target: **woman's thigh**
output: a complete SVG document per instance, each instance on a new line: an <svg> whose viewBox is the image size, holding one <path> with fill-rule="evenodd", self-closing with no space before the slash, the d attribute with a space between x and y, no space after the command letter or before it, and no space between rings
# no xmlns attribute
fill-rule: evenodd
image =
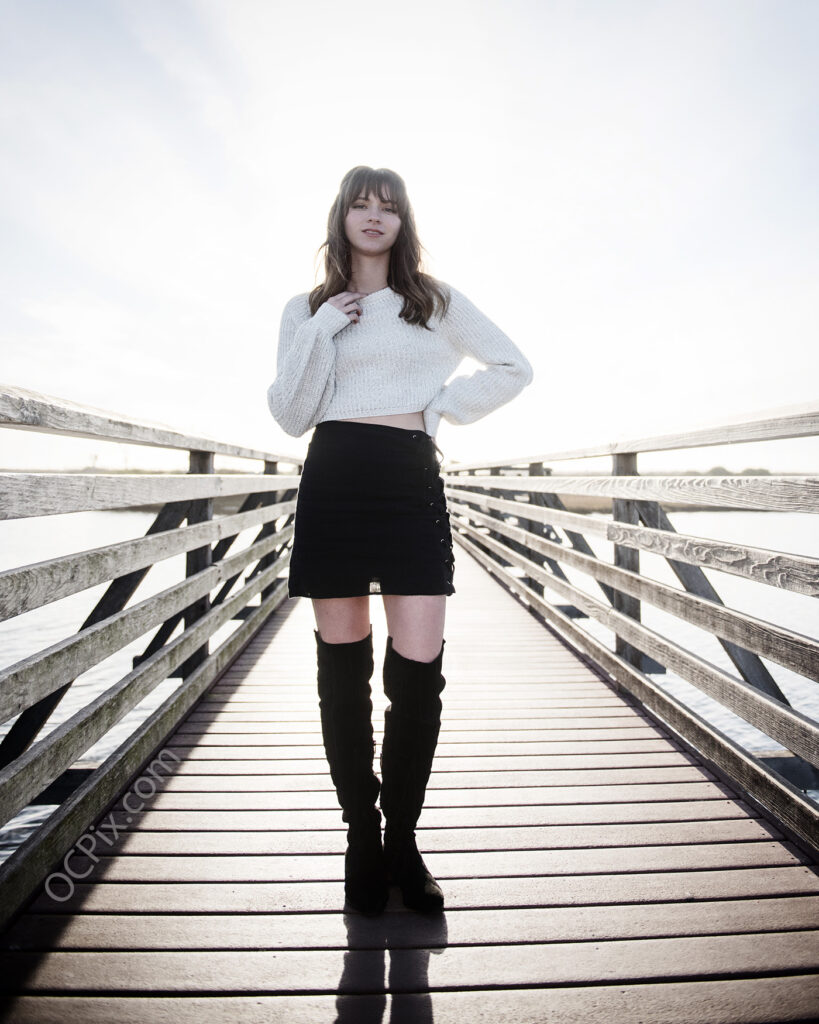
<svg viewBox="0 0 819 1024"><path fill-rule="evenodd" d="M347 643L364 639L370 631L369 595L354 597L318 599L313 598L312 603L318 631L322 639L328 643Z"/></svg>
<svg viewBox="0 0 819 1024"><path fill-rule="evenodd" d="M405 657L416 661L431 662L438 656L442 647L447 595L388 595L382 595L389 634L392 638L394 649Z"/></svg>

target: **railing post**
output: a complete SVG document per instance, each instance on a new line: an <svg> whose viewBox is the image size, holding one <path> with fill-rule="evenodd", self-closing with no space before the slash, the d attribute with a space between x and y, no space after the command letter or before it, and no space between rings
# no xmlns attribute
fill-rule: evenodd
<svg viewBox="0 0 819 1024"><path fill-rule="evenodd" d="M635 501L615 498L612 502L612 517L614 521L637 525L639 521L638 507ZM639 573L639 549L614 544L614 565L632 572ZM641 619L641 601L614 589L613 604L614 609L638 621ZM637 476L637 452L613 454L612 476ZM643 663L642 653L616 635L616 653L625 660L639 669Z"/></svg>
<svg viewBox="0 0 819 1024"><path fill-rule="evenodd" d="M278 556L278 552L274 551L262 559L259 566L259 571L262 571L272 564ZM278 462L265 460L263 473L266 475L276 475L278 472ZM275 521L265 524L259 536L268 536L275 531L276 527ZM271 585L262 591L260 600L263 603L272 592L277 584L275 580ZM282 499L282 492L275 491L272 495L272 499L271 503L275 504Z"/></svg>
<svg viewBox="0 0 819 1024"><path fill-rule="evenodd" d="M211 544L188 552L186 556L186 576L190 577L212 566L212 549ZM213 498L192 500L186 521L190 525L210 521L213 517ZM194 450L190 452L189 474L214 474L214 453ZM210 597L208 593L184 610L184 625L186 629L192 625L210 609ZM207 658L209 653L209 642L207 641L183 663L178 672L184 679Z"/></svg>
<svg viewBox="0 0 819 1024"><path fill-rule="evenodd" d="M527 519L521 519L519 524L529 532L548 539L557 541L559 539L552 528L535 520ZM533 462L528 464L528 477L545 476L552 471L546 470L542 462ZM544 595L544 588L542 584L526 576L524 581L527 586L540 596ZM530 548L525 554L533 561L539 561L543 565L543 558ZM534 492L529 492L529 502L536 505L541 495Z"/></svg>

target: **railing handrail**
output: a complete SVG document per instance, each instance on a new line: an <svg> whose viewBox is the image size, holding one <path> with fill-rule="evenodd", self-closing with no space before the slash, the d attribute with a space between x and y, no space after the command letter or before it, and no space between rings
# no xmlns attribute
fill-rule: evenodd
<svg viewBox="0 0 819 1024"><path fill-rule="evenodd" d="M715 421L689 430L611 442L558 452L538 453L522 457L518 455L462 463L447 459L441 468L449 471L563 461L588 458L666 450L678 450L717 445L788 439L819 434L819 402L814 401L735 416L723 421Z"/></svg>
<svg viewBox="0 0 819 1024"><path fill-rule="evenodd" d="M73 402L59 397L43 394L19 387L0 385L0 426L30 429L47 433L127 443L152 447L200 451L233 457L301 465L304 458L287 454L278 454L244 446L228 444L209 438L182 433L165 424L133 419L115 412Z"/></svg>

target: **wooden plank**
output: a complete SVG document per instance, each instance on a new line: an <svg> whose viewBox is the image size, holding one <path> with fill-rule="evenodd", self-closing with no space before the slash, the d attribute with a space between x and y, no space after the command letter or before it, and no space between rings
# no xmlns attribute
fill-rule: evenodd
<svg viewBox="0 0 819 1024"><path fill-rule="evenodd" d="M819 894L819 879L809 867L766 867L603 875L513 877L499 885L496 878L448 879L446 887L447 908L596 905L758 898ZM342 882L301 882L292 883L254 882L203 882L192 885L188 883L135 882L77 883L72 896L58 903L42 892L28 907L32 912L137 913L286 913L339 911L343 897Z"/></svg>
<svg viewBox="0 0 819 1024"><path fill-rule="evenodd" d="M819 478L795 475L745 476L643 476L631 478L590 477L576 476L518 477L493 474L467 475L456 477L458 484L504 491L582 495L714 506L720 508L733 508L780 511L819 512Z"/></svg>
<svg viewBox="0 0 819 1024"><path fill-rule="evenodd" d="M496 731L487 733L461 732L442 732L436 751L436 757L496 755L549 754L641 753L679 751L672 741L651 735L648 727L623 730L612 729L598 730L591 729L585 734L577 730L573 739L569 730ZM260 731L242 732L233 730L228 732L178 732L168 745L201 749L216 747L257 746L271 749L272 755L277 757L304 758L325 757L320 735L264 733ZM383 729L375 729L376 741L383 737Z"/></svg>
<svg viewBox="0 0 819 1024"><path fill-rule="evenodd" d="M495 808L528 806L531 814L539 805L647 803L675 801L723 800L728 794L727 788L711 781L660 783L563 785L505 788L446 788L449 773L444 773L432 779L426 795L422 823L433 808ZM178 772L150 800L150 807L161 809L267 809L272 810L337 809L338 805L329 776L279 776L273 791L266 771L255 775L194 773L189 774Z"/></svg>
<svg viewBox="0 0 819 1024"><path fill-rule="evenodd" d="M393 970L391 988L408 991L448 988L477 988L500 984L520 986L698 978L814 970L819 956L819 931L766 933L762 943L758 934L609 941L597 944L587 942L484 946L482 956L476 957L470 948L447 946L441 956L409 959ZM136 992L150 994L156 991L285 992L384 992L384 976L373 969L383 955L383 950L349 951L341 964L337 951L185 951L96 952L0 953L4 976L23 991Z"/></svg>
<svg viewBox="0 0 819 1024"><path fill-rule="evenodd" d="M436 1024L463 1024L464 1019L477 1024L546 1024L556 1020L600 1024L646 1024L680 1024L684 1021L755 1024L810 1020L819 999L819 977L811 974L792 974L780 977L607 985L551 987L546 997L542 989L502 989L471 991L436 991L419 994L393 993L390 997L392 1019L410 1021L435 1020ZM147 1021L173 1020L182 1024L269 1024L273 1021L286 1021L290 1024L322 1024L328 1020L381 1021L385 1006L385 995L320 995L298 996L255 994L251 996L105 996L22 996L15 999L7 1021L11 1024L64 1024L68 1020L97 1024L143 1024Z"/></svg>
<svg viewBox="0 0 819 1024"><path fill-rule="evenodd" d="M63 398L43 394L22 388L3 385L0 389L0 424L67 436L101 438L154 447L207 451L223 455L258 460L278 460L300 466L304 460L298 457L278 455L252 448L234 445L176 431L166 425L131 419L114 412L75 403Z"/></svg>
<svg viewBox="0 0 819 1024"><path fill-rule="evenodd" d="M608 827L604 834L627 836L636 834L633 829L646 822L663 835L663 824L684 826L674 835L687 836L685 825L694 821L702 830L702 840L707 841L712 836L711 823L719 830L717 823L756 822L749 807L739 801L720 799L717 792L712 799L622 803L598 803L478 806L425 808L418 832L428 837L427 844L439 842L436 835L458 829L466 846L486 828L502 829L504 834L523 829L539 829L549 839L548 829L558 832L554 842L544 841L545 846L564 846L559 837L568 828ZM312 833L320 843L319 830L346 831L338 806L325 809L256 808L249 799L242 802L245 809L235 809L237 801L215 794L205 806L176 809L152 801L149 809L126 813L122 808L109 812L103 823L111 836L115 827L128 839L141 833L168 832L201 831L206 814L209 830L242 830L248 843L252 841L248 831L262 830L270 834L270 841L287 841L285 835L273 836L275 832L292 834L298 831ZM303 837L294 837L293 842L303 842Z"/></svg>
<svg viewBox="0 0 819 1024"><path fill-rule="evenodd" d="M431 793L446 791L446 800L461 801L470 789L480 789L514 787L533 802L542 800L542 794L552 788L605 789L633 784L645 786L666 783L695 783L711 777L698 767L666 768L562 769L480 770L433 770L428 787ZM293 762L279 763L256 759L251 761L207 761L183 760L174 767L179 775L238 775L259 774L267 777L276 776L276 788L283 794L288 791L313 792L331 784L327 770L311 772L306 770L297 774L286 770Z"/></svg>
<svg viewBox="0 0 819 1024"><path fill-rule="evenodd" d="M674 750L655 752L599 752L581 753L572 742L567 751L527 751L525 742L522 750L501 751L496 754L490 750L481 751L478 744L475 753L435 751L434 771L445 772L512 770L541 771L574 769L581 771L592 768L664 768L692 764L691 756ZM270 746L245 742L234 746L201 746L169 740L164 746L182 761L264 761L278 774L322 773L326 768L325 750L321 746L311 749L300 748L290 756Z"/></svg>
<svg viewBox="0 0 819 1024"><path fill-rule="evenodd" d="M492 877L498 879L513 877L557 876L674 871L682 872L723 868L753 868L767 866L796 866L802 861L782 842L737 841L730 843L607 848L582 848L569 850L427 851L423 857L437 879ZM232 855L210 854L206 856L178 854L172 856L152 855L107 856L104 844L98 843L93 859L78 854L71 857L71 864L78 878L92 878L98 885L113 882L174 882L178 883L340 881L344 874L344 854L278 854Z"/></svg>
<svg viewBox="0 0 819 1024"><path fill-rule="evenodd" d="M0 622L34 609L200 546L204 543L213 543L252 527L273 521L295 510L295 501L287 501L241 513L218 518L207 523L166 530L127 541L107 545L0 572Z"/></svg>
<svg viewBox="0 0 819 1024"><path fill-rule="evenodd" d="M3 948L9 950L57 949L62 950L331 949L361 949L370 947L375 933L385 936L390 950L428 947L440 941L441 921L412 914L387 914L372 931L347 927L341 913L312 915L286 914L197 915L194 929L186 919L164 914L98 915L26 914L4 935ZM813 930L819 917L819 896L747 900L611 906L601 915L599 907L524 908L446 912L446 947L484 945L491 936L492 945L714 935Z"/></svg>
<svg viewBox="0 0 819 1024"><path fill-rule="evenodd" d="M281 539L274 536L224 559L196 576L174 585L14 664L0 672L0 720L6 720L117 651L209 591L221 581L228 578L273 549ZM277 573L289 562L289 550L277 563ZM268 578L276 578L268 569ZM292 531L292 525L283 532Z"/></svg>
<svg viewBox="0 0 819 1024"><path fill-rule="evenodd" d="M552 708L545 710L532 709L532 713L524 718L518 718L515 712L493 713L491 718L481 717L487 713L467 708L461 709L457 714L445 704L441 718L441 732L456 733L478 729L485 731L512 731L531 726L548 731L566 732L567 719L588 724L589 728L606 730L628 728L631 733L644 728L645 716L625 703L616 703L617 698L612 696L602 708L581 706L577 708ZM221 710L200 711L205 700L198 702L197 709L189 714L185 721L194 724L206 723L246 725L257 723L268 726L272 733L287 733L317 726L314 715L310 715L309 711L291 712L281 710L253 712L233 710L228 702ZM624 720L628 720L628 726L619 725Z"/></svg>
<svg viewBox="0 0 819 1024"><path fill-rule="evenodd" d="M259 474L177 474L75 474L74 473L0 473L0 520L34 517L82 511L115 509L188 500L198 500L244 494L269 492L272 478ZM298 488L299 476L281 476L275 479L280 490Z"/></svg>
<svg viewBox="0 0 819 1024"><path fill-rule="evenodd" d="M442 718L441 743L503 742L507 738L533 741L539 739L545 742L561 742L573 740L606 741L632 740L673 743L675 741L661 737L642 715L602 717L579 717L570 712L551 715L548 719L540 717L508 719ZM253 714L223 712L216 715L190 715L178 732L179 737L193 737L201 735L226 736L264 736L269 743L293 744L321 742L321 734L318 723L309 721L306 714L300 719L279 720L276 714L266 714L257 719ZM375 707L373 724L376 735L383 732L383 716L380 708ZM580 722L589 722L588 728L581 728Z"/></svg>
<svg viewBox="0 0 819 1024"><path fill-rule="evenodd" d="M209 812L206 832L201 814L147 811L141 814L106 851L107 856L201 854L268 854L344 854L346 846L346 830L339 814L327 815L326 828L300 831L287 826L291 816L277 812ZM613 824L577 825L482 827L430 827L418 829L419 840L425 851L549 850L631 846L665 846L764 841L782 837L773 827L757 819L743 816L724 819ZM171 818L163 830L161 819Z"/></svg>

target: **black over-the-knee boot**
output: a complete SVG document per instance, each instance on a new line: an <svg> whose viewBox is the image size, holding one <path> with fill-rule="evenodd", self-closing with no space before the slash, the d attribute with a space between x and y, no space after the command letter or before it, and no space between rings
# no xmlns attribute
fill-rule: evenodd
<svg viewBox="0 0 819 1024"><path fill-rule="evenodd" d="M384 852L389 876L401 889L405 905L415 910L428 911L440 910L444 903L442 890L425 865L416 845L415 828L422 809L440 728L442 704L440 697L446 683L441 671L445 640L436 659L428 663L407 659L393 649L392 637L388 637L383 672L385 694L391 702L385 713L385 726L381 757L382 781L380 806L385 817Z"/></svg>
<svg viewBox="0 0 819 1024"><path fill-rule="evenodd" d="M381 784L373 771L374 749L370 679L373 669L372 630L363 640L347 643L326 643L314 629L317 647L317 677L323 741L332 779L342 811L342 819L348 823L345 863L345 894L349 904L363 913L380 913L384 909L389 893L381 837L381 815L376 805Z"/></svg>

